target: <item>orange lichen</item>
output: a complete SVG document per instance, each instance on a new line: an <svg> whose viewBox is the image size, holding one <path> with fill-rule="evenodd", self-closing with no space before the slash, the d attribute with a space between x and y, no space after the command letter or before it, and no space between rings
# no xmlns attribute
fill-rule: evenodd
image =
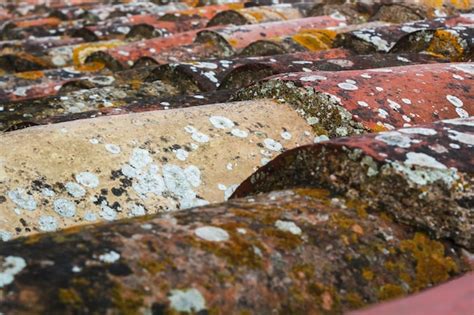
<svg viewBox="0 0 474 315"><path fill-rule="evenodd" d="M446 30L437 30L434 35L427 50L431 54L442 57L449 58L453 61L460 61L464 53L464 49L460 43L458 37L454 34Z"/></svg>
<svg viewBox="0 0 474 315"><path fill-rule="evenodd" d="M327 30L304 30L292 36L292 39L297 43L311 51L326 50L332 48L332 43L334 39L337 34L335 31Z"/></svg>
<svg viewBox="0 0 474 315"><path fill-rule="evenodd" d="M41 78L44 77L44 73L41 71L28 71L24 72L16 73L14 75L19 78L29 80L36 80Z"/></svg>
<svg viewBox="0 0 474 315"><path fill-rule="evenodd" d="M114 41L112 42L92 43L88 43L79 45L73 49L72 59L74 67L79 67L83 65L84 61L88 56L94 52L108 49L117 47L124 44L123 42L119 41Z"/></svg>

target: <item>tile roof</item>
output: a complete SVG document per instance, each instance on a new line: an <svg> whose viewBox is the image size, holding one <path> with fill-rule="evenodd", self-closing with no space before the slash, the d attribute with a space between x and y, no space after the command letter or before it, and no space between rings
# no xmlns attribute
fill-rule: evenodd
<svg viewBox="0 0 474 315"><path fill-rule="evenodd" d="M5 314L28 313L265 314L269 313L308 314L470 314L472 307L472 272L474 265L473 205L474 165L474 63L474 2L467 0L184 0L25 0L0 3L0 243L0 312Z"/></svg>

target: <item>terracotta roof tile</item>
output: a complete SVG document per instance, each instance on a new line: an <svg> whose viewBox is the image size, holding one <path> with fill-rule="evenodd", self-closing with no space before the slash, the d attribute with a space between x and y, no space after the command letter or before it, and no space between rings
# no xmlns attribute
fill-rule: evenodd
<svg viewBox="0 0 474 315"><path fill-rule="evenodd" d="M474 112L474 97L472 93L473 67L471 63L440 64L433 64L362 70L331 72L306 72L283 74L268 78L239 92L235 99L250 99L270 97L292 104L314 127L317 132L332 137L386 130L432 122L436 120L463 117L467 117Z"/></svg>
<svg viewBox="0 0 474 315"><path fill-rule="evenodd" d="M471 208L468 201L472 192L472 188L474 158L472 154L474 118L441 121L428 125L419 125L414 127L356 137L340 138L294 149L283 154L244 181L234 194L235 197L249 196L256 193L295 187L324 187L336 192L344 192L372 204L373 209L389 213L397 220L409 225L427 230L437 237L448 238L472 251L474 247L472 236L472 223L469 219Z"/></svg>
<svg viewBox="0 0 474 315"><path fill-rule="evenodd" d="M452 245L433 240L423 233L415 233L378 214L366 215L363 203L341 197L335 198L323 190L302 189L298 190L275 192L257 197L178 212L173 215L161 215L106 225L101 225L16 240L4 244L0 249L3 264L11 266L12 284L5 286L3 308L6 312L20 308L33 311L40 308L48 312L88 308L101 313L111 309L127 313L149 310L157 312L206 312L214 309L224 313L256 312L260 314L278 311L293 313L339 313L371 303L405 295L435 285L468 269ZM45 216L43 225L49 227L55 223ZM28 299L23 298L28 291ZM222 285L231 282L231 286Z"/></svg>
<svg viewBox="0 0 474 315"><path fill-rule="evenodd" d="M0 4L0 242L0 302L0 313L247 314L345 314L470 314L472 302L469 283L474 265L474 246L472 213L474 176L473 141L474 84L473 48L474 2L467 0L107 0L10 0Z"/></svg>

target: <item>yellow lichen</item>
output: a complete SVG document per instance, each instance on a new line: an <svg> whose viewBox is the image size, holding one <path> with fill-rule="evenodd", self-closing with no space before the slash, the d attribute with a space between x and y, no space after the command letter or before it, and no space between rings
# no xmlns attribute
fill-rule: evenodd
<svg viewBox="0 0 474 315"><path fill-rule="evenodd" d="M450 257L445 255L445 248L442 243L430 239L425 235L417 232L412 240L403 240L400 245L402 251L413 256L416 262L416 275L410 284L415 290L419 290L431 285L445 281L449 279L451 273L458 271L458 267L454 260Z"/></svg>
<svg viewBox="0 0 474 315"><path fill-rule="evenodd" d="M446 30L437 30L426 51L432 54L444 57L449 58L453 61L461 61L464 51L464 49L460 43L458 37L454 34Z"/></svg>
<svg viewBox="0 0 474 315"><path fill-rule="evenodd" d="M337 34L335 31L327 30L304 30L292 36L292 39L297 43L311 51L326 50L332 48L332 43L334 39Z"/></svg>
<svg viewBox="0 0 474 315"><path fill-rule="evenodd" d="M352 293L348 293L344 298L349 304L352 307L350 308L355 308L353 309L359 308L365 305L366 304L363 299L359 294L355 292L350 292Z"/></svg>
<svg viewBox="0 0 474 315"><path fill-rule="evenodd" d="M378 296L379 300L384 300L391 299L402 296L406 293L400 285L390 284L386 284L379 288Z"/></svg>
<svg viewBox="0 0 474 315"><path fill-rule="evenodd" d="M78 306L82 304L82 300L80 296L74 289L70 289L60 288L58 291L58 298L61 303L67 305L74 306Z"/></svg>
<svg viewBox="0 0 474 315"><path fill-rule="evenodd" d="M15 73L15 76L22 79L31 80L36 80L41 78L44 77L44 73L41 71L25 71L27 72L23 72Z"/></svg>
<svg viewBox="0 0 474 315"><path fill-rule="evenodd" d="M74 67L81 67L88 56L94 52L100 51L116 47L125 44L124 42L120 41L108 41L110 42L94 43L88 43L79 45L73 49L72 59Z"/></svg>
<svg viewBox="0 0 474 315"><path fill-rule="evenodd" d="M367 269L363 269L362 276L363 276L365 280L369 281L373 280L374 276L374 274L371 270Z"/></svg>

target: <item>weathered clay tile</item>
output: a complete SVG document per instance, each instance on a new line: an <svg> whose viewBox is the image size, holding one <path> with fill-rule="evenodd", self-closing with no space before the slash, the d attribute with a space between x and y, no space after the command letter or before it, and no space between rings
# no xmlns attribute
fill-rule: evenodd
<svg viewBox="0 0 474 315"><path fill-rule="evenodd" d="M389 315L398 315L402 309L405 315L429 314L434 315L444 315L448 314L465 315L470 315L472 312L472 302L474 299L474 292L472 289L472 283L474 283L474 273L470 272L456 279L440 285L418 294L395 300L391 302L387 302L364 310L356 311L348 314L353 315L376 315L380 314Z"/></svg>
<svg viewBox="0 0 474 315"><path fill-rule="evenodd" d="M131 2L124 4L107 5L101 6L97 6L87 11L87 13L96 17L100 20L104 20L113 17L130 15L145 14L166 14L167 12L185 9L190 8L184 3L172 2L166 5L159 5L149 2Z"/></svg>
<svg viewBox="0 0 474 315"><path fill-rule="evenodd" d="M140 59L149 59L153 60L152 57L159 55L164 51L169 50L172 48L190 44L193 42L198 30L194 30L180 33L168 37L149 39L124 45L104 51L92 53L87 57L86 62L98 62L103 63L110 69L115 71L124 69L132 66Z"/></svg>
<svg viewBox="0 0 474 315"><path fill-rule="evenodd" d="M472 63L414 65L400 67L338 72L308 72L284 74L268 78L237 93L235 99L273 98L293 105L308 121L317 133L331 137L379 131L432 122L436 120L468 117L474 112L473 67Z"/></svg>
<svg viewBox="0 0 474 315"><path fill-rule="evenodd" d="M231 54L247 46L254 41L261 39L293 34L297 33L304 29L324 28L345 25L345 17L318 16L314 17L292 20L258 24L223 28L211 30L204 30L197 34L196 41L205 41L209 40L213 41Z"/></svg>
<svg viewBox="0 0 474 315"><path fill-rule="evenodd" d="M78 310L105 313L197 313L238 314L242 313L337 314L369 304L419 291L445 281L469 269L456 247L434 240L422 232L415 233L379 214L367 215L364 203L343 198L333 198L324 190L301 189L275 192L262 196L179 212L172 215L161 215L23 238L3 244L0 250L3 273L7 275L0 288L3 297L0 303L0 310L5 313L29 312L36 313L72 313ZM50 227L51 222L46 218L42 222Z"/></svg>
<svg viewBox="0 0 474 315"><path fill-rule="evenodd" d="M343 192L358 199L370 203L372 210L388 213L400 222L425 229L438 238L448 238L470 250L474 249L472 206L474 175L474 118L470 118L440 121L436 123L357 137L341 138L295 149L281 155L255 173L240 186L235 193L235 197L247 196L256 193L293 187L323 187L339 192Z"/></svg>
<svg viewBox="0 0 474 315"><path fill-rule="evenodd" d="M226 77L236 69L240 67L247 66L251 67L256 70L252 75L260 74L261 78L277 73L302 71L305 64L312 63L312 61L328 58L343 58L347 57L351 54L348 50L336 49L314 53L303 53L282 55L267 57L259 57L219 59L214 59L165 64L154 69L146 79L148 81L163 80L178 87L182 91L198 90L203 91L211 91L217 89ZM257 73L261 68L263 72ZM235 83L234 88L238 87Z"/></svg>
<svg viewBox="0 0 474 315"><path fill-rule="evenodd" d="M51 116L68 114L99 109L102 107L119 107L127 104L132 100L142 103L146 101L150 96L154 98L179 94L176 88L169 84L160 81L156 81L149 83L141 81L136 82L132 81L122 84L114 84L116 79L112 76L100 76L84 77L79 81L67 83L60 88L66 92L56 96L0 103L2 108L0 112L0 130L7 130L16 125L43 119ZM26 88L17 88L15 91L23 92Z"/></svg>
<svg viewBox="0 0 474 315"><path fill-rule="evenodd" d="M245 4L241 3L233 3L213 5L209 5L201 7L197 7L185 10L181 10L173 12L169 12L161 16L159 20L168 21L182 21L190 19L201 18L209 20L213 18L217 14L222 11L229 10L237 10L243 8Z"/></svg>
<svg viewBox="0 0 474 315"><path fill-rule="evenodd" d="M319 1L320 3L315 3L309 12L308 11L308 16L318 16L327 15L344 16L351 24L356 23L363 23L367 21L371 15L366 9L365 6L361 8L358 2L352 3L341 1L335 1L328 0L324 1Z"/></svg>
<svg viewBox="0 0 474 315"><path fill-rule="evenodd" d="M394 55L365 55L353 56L346 50L335 49L318 52L287 54L253 58L238 58L227 60L203 60L199 61L173 64L168 64L155 68L146 81L163 80L177 86L183 91L187 91L192 88L203 91L211 91L217 88L240 88L272 75L291 72L334 71L379 68L421 63L432 63L442 61L438 58L426 55L414 54Z"/></svg>
<svg viewBox="0 0 474 315"><path fill-rule="evenodd" d="M231 24L236 25L255 24L301 18L306 17L302 11L305 7L298 5L282 4L284 5L262 6L252 7L233 10L228 10L218 13L209 21L208 26L226 25Z"/></svg>
<svg viewBox="0 0 474 315"><path fill-rule="evenodd" d="M70 67L50 70L38 71L21 72L9 75L0 76L0 105L8 101L13 101L47 96L56 94L60 91L62 86L68 82L80 79L90 80L92 84L96 80L99 84L104 82L95 78L99 73L95 71L82 72ZM102 75L109 75L105 71Z"/></svg>
<svg viewBox="0 0 474 315"><path fill-rule="evenodd" d="M89 111L85 111L78 113L65 114L49 117L42 119L36 119L26 118L15 124L10 124L11 126L7 131L11 131L37 125L43 125L76 120L81 119L93 118L101 116L122 115L130 113L136 113L160 110L174 109L228 102L235 90L218 90L216 91L191 95L186 95L182 94L168 97L156 97L150 96L138 98L126 98L122 100L125 105L118 107L101 107L96 110Z"/></svg>
<svg viewBox="0 0 474 315"><path fill-rule="evenodd" d="M245 56L261 56L308 51L315 51L326 50L332 48L334 40L339 33L344 33L361 29L380 27L390 25L384 22L369 22L371 23L357 24L333 28L321 29L304 29L298 33L287 36L283 36L263 39L255 41L250 44L241 51L240 55Z"/></svg>
<svg viewBox="0 0 474 315"><path fill-rule="evenodd" d="M420 52L426 52L432 54L449 58L453 61L469 61L474 59L474 44L473 40L474 36L474 24L468 25L461 25L433 30L425 30L417 31L406 36L397 42L397 43L391 50L391 52L401 52L405 51Z"/></svg>
<svg viewBox="0 0 474 315"><path fill-rule="evenodd" d="M1 146L9 149L0 151L1 168L0 203L1 222L0 229L16 235L47 230L42 224L44 217L49 215L59 228L101 220L111 220L127 216L186 208L207 203L224 201L238 184L260 166L284 150L312 142L314 135L309 125L289 105L282 105L270 100L257 101L219 104L164 111L160 111L96 118L46 126L37 126L0 135ZM48 159L38 159L37 156L48 156Z"/></svg>
<svg viewBox="0 0 474 315"><path fill-rule="evenodd" d="M474 21L474 15L462 14L464 15L444 18L438 18L428 21L425 20L405 23L404 24L357 30L356 31L340 34L336 37L335 44L337 46L353 49L356 53L388 52L402 39L414 32L424 31L429 33L441 28L457 26L461 24L472 24ZM419 36L418 38L428 41L432 40L430 36L423 37ZM423 41L419 44L425 44Z"/></svg>
<svg viewBox="0 0 474 315"><path fill-rule="evenodd" d="M175 48L179 51L170 51L169 56L179 56L179 53L189 58L190 54L199 56L200 51L203 58L211 56L202 54L215 51L223 57L232 55L252 42L261 38L279 36L295 33L304 28L321 28L339 25L344 20L328 17L314 17L308 18L276 22L238 26L218 27L207 28L198 32L192 31L181 33L165 38L151 39L111 49L104 52L91 55L88 60L93 61L98 61L106 63L108 67L115 70L119 70L132 65L140 58L156 58L158 63L169 59L169 57L164 58L164 52L174 47L191 44L194 40L195 45L183 49ZM194 51L188 52L187 48L192 50L194 46Z"/></svg>

